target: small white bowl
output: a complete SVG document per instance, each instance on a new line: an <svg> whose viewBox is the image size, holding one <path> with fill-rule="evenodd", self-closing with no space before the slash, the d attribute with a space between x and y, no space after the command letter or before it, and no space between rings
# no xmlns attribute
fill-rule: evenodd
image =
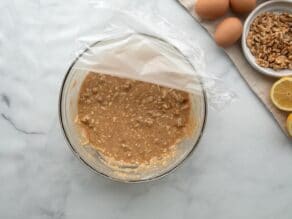
<svg viewBox="0 0 292 219"><path fill-rule="evenodd" d="M249 32L250 26L256 17L260 14L268 11L271 12L287 12L291 13L292 11L292 0L272 0L274 1L269 1L259 5L258 7L253 10L247 18L244 24L242 38L242 46L243 52L245 56L248 61L253 67L255 69L259 72L266 75L274 77L277 77L292 76L292 70L287 69L281 70L276 71L271 68L265 68L258 65L255 58L250 51L250 50L247 45L246 40Z"/></svg>

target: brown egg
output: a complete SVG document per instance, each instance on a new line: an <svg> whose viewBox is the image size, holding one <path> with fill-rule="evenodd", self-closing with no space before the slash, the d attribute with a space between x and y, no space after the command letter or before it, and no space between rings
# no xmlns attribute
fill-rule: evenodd
<svg viewBox="0 0 292 219"><path fill-rule="evenodd" d="M204 19L211 20L215 19L224 15L227 11L229 7L229 0L197 0L194 9L198 16Z"/></svg>
<svg viewBox="0 0 292 219"><path fill-rule="evenodd" d="M217 26L214 37L215 41L218 45L222 47L226 47L230 46L236 42L241 36L243 27L242 23L239 18L234 17L230 17L225 19Z"/></svg>
<svg viewBox="0 0 292 219"><path fill-rule="evenodd" d="M230 4L232 9L235 13L241 14L245 14L251 12L256 6L256 0L230 0Z"/></svg>

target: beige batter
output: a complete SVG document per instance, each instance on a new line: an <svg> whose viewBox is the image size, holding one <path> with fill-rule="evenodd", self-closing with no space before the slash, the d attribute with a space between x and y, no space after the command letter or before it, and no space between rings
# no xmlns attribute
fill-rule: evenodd
<svg viewBox="0 0 292 219"><path fill-rule="evenodd" d="M190 118L191 112L191 107L190 98L188 93L144 82L124 79L107 75L89 72L83 83L79 94L78 111L78 121L88 137L89 142L99 151L108 158L125 163L134 164L149 164L152 159L161 159L172 153L177 143L192 133L194 126L194 120Z"/></svg>

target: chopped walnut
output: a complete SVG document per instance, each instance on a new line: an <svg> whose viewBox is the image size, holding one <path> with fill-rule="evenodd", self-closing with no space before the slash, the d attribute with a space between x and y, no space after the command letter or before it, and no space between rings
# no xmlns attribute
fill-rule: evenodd
<svg viewBox="0 0 292 219"><path fill-rule="evenodd" d="M82 117L81 120L82 123L87 124L89 123L90 117L89 115L86 115Z"/></svg>
<svg viewBox="0 0 292 219"><path fill-rule="evenodd" d="M288 69L292 69L292 13L282 13L266 12L256 17L256 18L251 25L246 41L251 53L255 56L257 64L263 67L267 68L271 68L275 70Z"/></svg>
<svg viewBox="0 0 292 219"><path fill-rule="evenodd" d="M92 88L92 93L95 94L98 92L98 88L97 87L93 87L95 88Z"/></svg>
<svg viewBox="0 0 292 219"><path fill-rule="evenodd" d="M183 118L179 118L178 117L176 126L179 127L183 127L184 126L184 122Z"/></svg>

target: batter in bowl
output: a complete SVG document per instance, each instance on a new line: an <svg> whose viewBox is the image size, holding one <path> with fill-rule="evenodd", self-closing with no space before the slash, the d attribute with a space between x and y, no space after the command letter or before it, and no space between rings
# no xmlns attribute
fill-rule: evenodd
<svg viewBox="0 0 292 219"><path fill-rule="evenodd" d="M149 83L121 78L97 73L89 72L84 81L80 90L78 104L78 115L77 122L82 129L89 143L105 157L119 162L138 165L141 164L149 164L154 160L161 160L172 155L176 149L176 145L185 138L192 134L195 126L195 122L191 115L191 103L189 94L184 92Z"/></svg>

